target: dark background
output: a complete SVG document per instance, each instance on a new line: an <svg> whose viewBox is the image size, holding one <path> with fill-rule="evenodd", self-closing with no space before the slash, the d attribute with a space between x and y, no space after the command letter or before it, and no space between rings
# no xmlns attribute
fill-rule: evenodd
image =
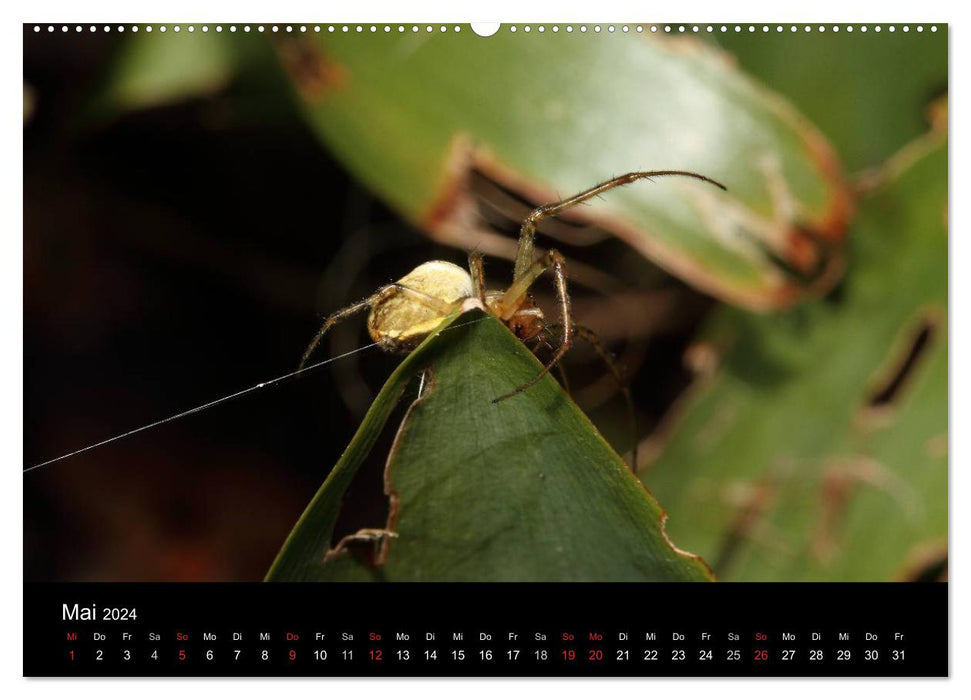
<svg viewBox="0 0 971 700"><path fill-rule="evenodd" d="M25 97L32 106L24 124L24 322L25 468L291 371L325 314L362 297L429 258L463 262L464 252L435 246L356 185L307 130L287 96L268 83L238 81L191 102L106 117L95 109L99 85L116 52L117 34L40 33L24 28ZM292 381L31 472L24 477L25 575L26 580L258 580L350 438L367 406L399 359L372 348ZM608 335L632 376L643 436L685 384L682 350L711 302L659 272L651 284L665 302L651 333L614 328ZM589 352L577 351L569 367L577 399L621 452L632 441L615 386ZM378 526L385 520L379 455L354 483L338 531ZM346 322L321 348L320 359L369 344L363 317ZM610 240L582 251L587 261L609 271L611 261L630 262L625 248ZM594 326L599 300L575 289L579 320ZM490 261L489 280L512 273L507 261ZM499 227L515 235L515 219L528 209L522 202Z"/></svg>

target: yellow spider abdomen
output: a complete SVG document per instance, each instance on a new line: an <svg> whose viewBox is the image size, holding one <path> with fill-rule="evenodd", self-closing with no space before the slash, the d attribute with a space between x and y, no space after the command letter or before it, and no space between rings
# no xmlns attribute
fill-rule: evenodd
<svg viewBox="0 0 971 700"><path fill-rule="evenodd" d="M390 350L403 351L412 349L433 331L455 307L456 303L473 295L472 279L468 271L454 264L443 261L430 261L420 265L389 287L383 298L372 306L368 320L368 330L373 340Z"/></svg>

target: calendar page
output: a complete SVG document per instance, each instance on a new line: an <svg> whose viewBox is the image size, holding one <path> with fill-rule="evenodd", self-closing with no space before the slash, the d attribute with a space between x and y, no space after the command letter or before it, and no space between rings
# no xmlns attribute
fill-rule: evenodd
<svg viewBox="0 0 971 700"><path fill-rule="evenodd" d="M948 676L948 24L556 23L226 23L30 23L23 25L24 676L749 676Z"/></svg>

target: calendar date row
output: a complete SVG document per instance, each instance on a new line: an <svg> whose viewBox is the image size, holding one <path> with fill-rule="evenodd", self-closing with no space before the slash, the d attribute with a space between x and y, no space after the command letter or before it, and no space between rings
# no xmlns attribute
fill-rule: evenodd
<svg viewBox="0 0 971 700"><path fill-rule="evenodd" d="M907 655L906 648L780 648L682 648L678 647L557 649L537 648L530 649L512 648L426 648L422 649L404 648L335 648L241 648L225 647L192 648L126 647L115 649L97 647L90 649L71 648L67 650L68 661L88 660L99 662L115 660L124 662L145 661L151 662L168 661L183 663L191 661L208 662L260 662L283 661L291 663L302 661L339 663L361 661L378 664L419 661L429 663L445 660L457 663L473 660L480 662L504 661L515 662L525 658L536 662L589 663L640 661L649 663L661 661L682 662L693 660L701 663L714 661L766 663L774 661L849 662L855 660L904 662Z"/></svg>

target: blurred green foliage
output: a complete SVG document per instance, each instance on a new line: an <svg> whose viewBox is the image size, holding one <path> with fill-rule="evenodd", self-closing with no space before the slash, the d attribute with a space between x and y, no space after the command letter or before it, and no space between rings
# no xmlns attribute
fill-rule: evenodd
<svg viewBox="0 0 971 700"><path fill-rule="evenodd" d="M924 133L927 127L926 108L932 100L946 94L948 79L948 34L946 29L933 32L927 26L919 33L913 25L906 34L899 25L892 33L885 24L878 33L871 24L866 32L825 25L826 31L805 32L802 25L793 33L787 25L782 32L762 32L759 24L756 34L730 32L717 35L716 41L733 56L742 70L784 96L818 127L835 147L847 169L853 172L880 164L908 142Z"/></svg>
<svg viewBox="0 0 971 700"><path fill-rule="evenodd" d="M863 199L850 238L849 267L837 294L784 313L757 316L723 306L712 318L697 350L706 365L654 440L657 460L641 469L642 477L674 515L670 532L678 544L703 555L722 577L743 580L882 580L903 577L929 553L944 557L947 535L947 155L944 139L935 135L916 144L887 166L887 181Z"/></svg>
<svg viewBox="0 0 971 700"><path fill-rule="evenodd" d="M200 33L196 35L157 32L142 32L121 43L117 55L111 63L99 99L104 110L117 111L149 108L181 100L192 95L211 93L226 87L237 71L239 60L236 46L218 33Z"/></svg>

